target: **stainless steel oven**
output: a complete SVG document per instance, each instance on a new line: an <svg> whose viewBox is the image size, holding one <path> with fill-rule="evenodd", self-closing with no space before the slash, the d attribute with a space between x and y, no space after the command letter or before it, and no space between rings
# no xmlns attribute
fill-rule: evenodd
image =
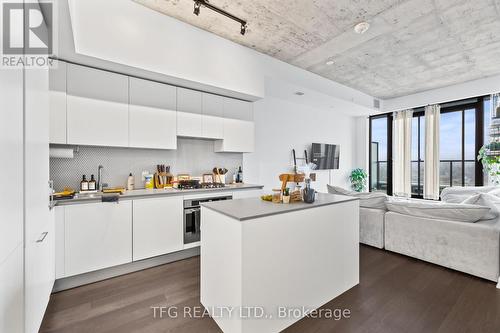
<svg viewBox="0 0 500 333"><path fill-rule="evenodd" d="M225 200L231 200L233 196L219 196L217 197L204 198L196 199L184 200L184 221L183 225L184 235L184 244L194 243L200 241L200 234L201 212L201 203Z"/></svg>

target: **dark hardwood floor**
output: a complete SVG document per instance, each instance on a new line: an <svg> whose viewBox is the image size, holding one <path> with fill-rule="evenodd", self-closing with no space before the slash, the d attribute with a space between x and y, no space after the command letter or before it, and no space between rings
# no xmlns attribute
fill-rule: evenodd
<svg viewBox="0 0 500 333"><path fill-rule="evenodd" d="M419 332L500 332L500 290L497 290L494 283L403 256L361 245L360 284L324 306L323 309L350 309L350 318L338 320L305 318L288 328L285 332ZM174 306L181 308L199 306L199 257L185 260L77 288L52 295L49 306L42 325L41 332L94 332L170 332L181 333L220 332L214 321L207 317L201 319L179 318L154 318L152 306Z"/></svg>

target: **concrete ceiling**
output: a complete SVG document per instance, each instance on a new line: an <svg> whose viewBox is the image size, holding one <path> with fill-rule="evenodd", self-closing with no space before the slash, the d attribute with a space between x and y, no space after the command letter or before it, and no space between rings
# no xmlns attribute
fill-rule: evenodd
<svg viewBox="0 0 500 333"><path fill-rule="evenodd" d="M379 98L387 99L494 75L500 73L500 0L292 0L250 0L209 0L212 4L248 21L248 28L246 36L239 35L239 24L203 7L199 16L193 15L193 0L133 0L150 8L284 61ZM371 27L364 35L354 33L353 26L362 21L370 22ZM325 65L328 60L334 61L333 65Z"/></svg>

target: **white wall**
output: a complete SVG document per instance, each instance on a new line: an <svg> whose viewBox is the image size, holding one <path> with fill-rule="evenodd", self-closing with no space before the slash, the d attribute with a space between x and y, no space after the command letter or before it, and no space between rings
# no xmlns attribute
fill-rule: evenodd
<svg viewBox="0 0 500 333"><path fill-rule="evenodd" d="M324 191L327 183L349 187L348 175L356 163L355 144L357 135L355 131L356 118L328 109L316 108L272 97L267 97L254 104L254 117L256 125L256 152L251 154L244 154L244 173L246 182L263 184L267 191L280 187L279 174L293 171L292 149L296 149L297 156L302 158L304 149L309 149L312 142L340 144L340 169L336 170L319 172L321 182L314 185L317 190Z"/></svg>
<svg viewBox="0 0 500 333"><path fill-rule="evenodd" d="M260 98L264 97L266 78L270 77L310 89L334 100L339 99L350 102L352 111L361 110L367 113L372 112L373 100L371 96L255 51L142 6L132 1L112 0L103 1L99 0L69 0L74 39L74 45L76 53L138 68L172 77L180 78L194 82Z"/></svg>
<svg viewBox="0 0 500 333"><path fill-rule="evenodd" d="M498 75L482 79L471 81L442 88L427 91L419 93L386 100L383 101L383 111L395 111L404 109L424 106L430 104L434 104L441 103L485 95L500 92L500 75Z"/></svg>

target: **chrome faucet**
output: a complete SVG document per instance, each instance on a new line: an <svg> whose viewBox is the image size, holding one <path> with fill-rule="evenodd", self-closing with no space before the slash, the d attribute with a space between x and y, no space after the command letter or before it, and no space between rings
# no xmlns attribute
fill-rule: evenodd
<svg viewBox="0 0 500 333"><path fill-rule="evenodd" d="M98 191L102 191L103 190L102 175L102 170L105 168L101 165L99 165L98 168L98 174L97 189Z"/></svg>

